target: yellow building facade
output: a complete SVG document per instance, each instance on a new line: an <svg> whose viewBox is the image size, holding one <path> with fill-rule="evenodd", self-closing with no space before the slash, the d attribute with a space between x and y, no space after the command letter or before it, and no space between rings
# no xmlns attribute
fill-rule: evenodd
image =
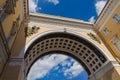
<svg viewBox="0 0 120 80"><path fill-rule="evenodd" d="M103 10L99 17L95 23L95 26L94 26L96 30L98 33L98 34L104 42L105 44L111 52L111 54L113 54L117 60L120 60L120 1L118 0L109 0L107 4Z"/></svg>
<svg viewBox="0 0 120 80"><path fill-rule="evenodd" d="M27 0L1 0L0 3L0 75L1 75L5 72L4 69L5 71L5 66L7 66L7 64L6 64L12 56L14 57L16 53L18 53L23 46L25 42L25 37L24 33L25 35L24 30L25 24L27 20L28 12L28 4ZM20 36L21 34L21 37L18 37L18 35ZM23 41L20 43L18 42Z"/></svg>
<svg viewBox="0 0 120 80"><path fill-rule="evenodd" d="M80 63L81 63L84 68L88 74L88 80L120 80L120 0L109 0L99 16L95 23L93 24L79 20L72 19L61 17L54 16L43 14L33 13L29 13L28 7L28 0L4 0L0 1L0 80L27 80L27 75L33 63L40 57L50 52L62 52L66 55L70 56L76 59Z"/></svg>

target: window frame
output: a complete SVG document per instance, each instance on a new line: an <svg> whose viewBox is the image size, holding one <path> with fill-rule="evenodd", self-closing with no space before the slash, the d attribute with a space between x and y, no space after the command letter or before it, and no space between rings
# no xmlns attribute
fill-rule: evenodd
<svg viewBox="0 0 120 80"><path fill-rule="evenodd" d="M111 42L118 52L120 53L120 38L116 35L112 37Z"/></svg>

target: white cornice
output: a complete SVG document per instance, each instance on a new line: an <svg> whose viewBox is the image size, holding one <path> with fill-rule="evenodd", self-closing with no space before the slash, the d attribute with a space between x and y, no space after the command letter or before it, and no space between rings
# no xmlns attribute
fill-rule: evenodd
<svg viewBox="0 0 120 80"><path fill-rule="evenodd" d="M80 20L68 18L57 16L50 15L37 13L30 13L30 22L43 22L53 24L58 24L65 25L69 25L75 27L75 26L81 28L93 29L93 24L91 24L91 23Z"/></svg>
<svg viewBox="0 0 120 80"><path fill-rule="evenodd" d="M53 19L62 20L66 21L77 22L87 24L92 24L92 23L81 20L70 18L69 18L58 16L51 15L39 13L30 13L30 16L34 16L47 18L50 19L48 18Z"/></svg>
<svg viewBox="0 0 120 80"><path fill-rule="evenodd" d="M120 7L120 0L109 0L105 7L104 8L102 12L95 23L96 26L99 31L101 31L110 18L113 14L115 12L116 8L118 8L119 5ZM106 18L105 19L105 17L106 17Z"/></svg>

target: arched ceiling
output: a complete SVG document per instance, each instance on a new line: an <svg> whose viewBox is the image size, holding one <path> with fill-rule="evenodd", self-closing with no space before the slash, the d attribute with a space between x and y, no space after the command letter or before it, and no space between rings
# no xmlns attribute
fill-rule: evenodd
<svg viewBox="0 0 120 80"><path fill-rule="evenodd" d="M81 63L83 67L84 67L88 74L89 75L93 74L95 72L100 69L107 60L106 56L104 56L102 52L94 45L90 43L90 42L83 38L69 33L63 32L59 32L55 33L51 33L43 36L35 40L28 48L24 56L25 60L26 68L26 74L28 73L33 63L41 56L45 55L49 53L59 52L60 54L60 52L65 54L66 55L70 56L79 61L79 63Z"/></svg>

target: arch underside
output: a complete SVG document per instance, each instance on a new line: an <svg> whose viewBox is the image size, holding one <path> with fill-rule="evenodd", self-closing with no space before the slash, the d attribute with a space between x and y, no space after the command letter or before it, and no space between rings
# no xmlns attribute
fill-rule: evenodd
<svg viewBox="0 0 120 80"><path fill-rule="evenodd" d="M26 75L27 75L30 69L34 62L42 56L50 53L59 53L67 55L73 57L75 59L83 66L87 73L89 75L93 74L95 72L100 69L107 60L106 58L101 51L88 41L85 39L76 35L65 33L60 32L56 33L51 33L43 36L34 41L28 48L26 52L24 58L25 58L25 62L26 70L25 68L26 72L25 70Z"/></svg>

